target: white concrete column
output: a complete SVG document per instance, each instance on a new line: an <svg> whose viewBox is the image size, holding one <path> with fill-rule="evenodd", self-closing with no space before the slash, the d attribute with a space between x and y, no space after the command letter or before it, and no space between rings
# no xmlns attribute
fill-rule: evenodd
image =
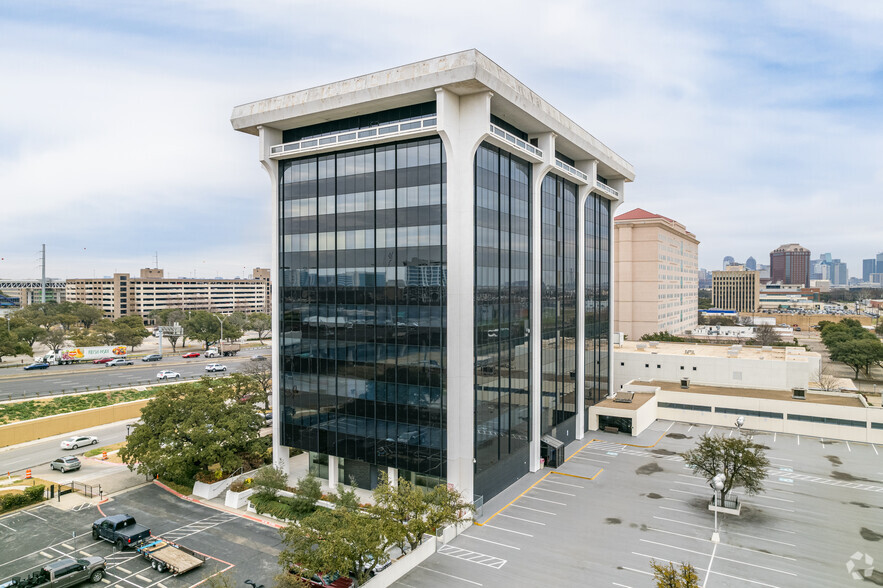
<svg viewBox="0 0 883 588"><path fill-rule="evenodd" d="M576 416L575 439L579 440L584 437L585 408L585 350L586 346L585 327L586 248L585 237L585 228L586 224L585 211L586 200L591 193L596 171L596 160L582 160L576 162L575 167L589 176L589 185L579 187L577 203L577 334L575 339L576 351Z"/></svg>
<svg viewBox="0 0 883 588"><path fill-rule="evenodd" d="M611 200L608 226L609 234L609 250L610 254L609 261L610 276L609 293L608 363L608 397L617 391L617 386L614 376L614 352L613 341L615 304L614 306L616 290L615 280L614 235L614 220L615 212L624 199L624 181L619 181L616 183L611 182L614 188L619 191L619 200Z"/></svg>
<svg viewBox="0 0 883 588"><path fill-rule="evenodd" d="M445 148L447 187L447 323L446 361L447 451L447 481L470 500L474 493L474 273L475 245L474 217L475 213L474 158L476 150L489 131L491 92L483 92L462 96L441 88L436 90L437 100L437 128Z"/></svg>
<svg viewBox="0 0 883 588"><path fill-rule="evenodd" d="M539 471L540 467L540 454L542 386L542 200L541 190L542 181L546 174L554 168L555 150L555 134L550 132L536 136L538 146L543 152L543 162L532 166L531 206L531 232L530 241L531 245L530 292L530 368L529 372L530 388L530 443L529 466L531 472Z"/></svg>
<svg viewBox="0 0 883 588"><path fill-rule="evenodd" d="M387 467L387 477L390 488L396 488L398 485L398 469L393 467Z"/></svg>
<svg viewBox="0 0 883 588"><path fill-rule="evenodd" d="M281 209L279 201L279 185L278 162L270 159L270 147L282 143L282 131L264 126L259 126L259 161L267 172L271 181L272 207L272 218L269 226L273 227L272 236L271 292L272 300L272 352L271 356L272 370L272 410L274 414L272 429L273 465L288 475L289 473L289 463L290 453L288 447L281 445L281 430L284 417L281 410L280 382L281 378L280 337L281 332L280 318L281 314L279 293L281 285L279 243L279 231L281 215Z"/></svg>
<svg viewBox="0 0 883 588"><path fill-rule="evenodd" d="M328 482L329 486L332 490L336 490L337 486L340 482L339 477L339 460L338 456L328 455Z"/></svg>

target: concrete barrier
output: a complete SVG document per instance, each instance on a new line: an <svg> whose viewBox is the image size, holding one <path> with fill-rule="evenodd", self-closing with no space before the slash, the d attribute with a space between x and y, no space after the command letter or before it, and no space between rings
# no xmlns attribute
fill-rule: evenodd
<svg viewBox="0 0 883 588"><path fill-rule="evenodd" d="M142 409L150 399L143 399L113 405L23 421L0 426L0 447L3 447L77 431L83 429L140 417Z"/></svg>

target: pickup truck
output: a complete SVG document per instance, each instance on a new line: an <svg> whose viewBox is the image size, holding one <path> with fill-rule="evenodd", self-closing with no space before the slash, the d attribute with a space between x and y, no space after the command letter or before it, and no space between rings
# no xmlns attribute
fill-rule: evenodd
<svg viewBox="0 0 883 588"><path fill-rule="evenodd" d="M119 551L123 551L126 547L135 546L138 542L148 538L151 534L148 528L137 523L132 515L124 514L118 514L101 518L95 521L92 526L92 539L101 539L115 544Z"/></svg>
<svg viewBox="0 0 883 588"><path fill-rule="evenodd" d="M66 588L88 580L94 583L100 582L105 574L106 565L105 558L91 556L85 558L77 559L69 557L64 557L43 566L27 576L14 578L4 583L0 584L0 588Z"/></svg>

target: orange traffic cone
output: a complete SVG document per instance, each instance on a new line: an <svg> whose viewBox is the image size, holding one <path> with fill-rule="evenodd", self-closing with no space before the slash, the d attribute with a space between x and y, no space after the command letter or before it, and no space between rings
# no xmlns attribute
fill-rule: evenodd
<svg viewBox="0 0 883 588"><path fill-rule="evenodd" d="M108 458L107 452L105 449L102 454L102 460L107 460Z"/></svg>
<svg viewBox="0 0 883 588"><path fill-rule="evenodd" d="M32 473L31 469L27 469L25 475L25 479L31 479L32 477Z"/></svg>

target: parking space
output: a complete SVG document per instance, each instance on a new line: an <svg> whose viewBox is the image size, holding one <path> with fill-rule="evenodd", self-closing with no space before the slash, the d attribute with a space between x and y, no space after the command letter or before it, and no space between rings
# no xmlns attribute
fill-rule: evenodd
<svg viewBox="0 0 883 588"><path fill-rule="evenodd" d="M522 489L487 504L479 521L395 585L410 588L457 585L476 586L588 585L633 588L653 586L650 561L694 564L704 587L759 586L773 588L846 585L853 581L850 569L864 571L864 555L883 562L883 459L877 446L727 428L657 422L639 439L601 433L593 440L569 447L569 461L553 473L548 469L521 481ZM730 436L746 435L765 447L771 466L763 494L744 498L740 516L718 514L719 543L712 542L715 515L707 509L711 494L705 481L685 466L678 454L694 446L701 435L709 433ZM883 586L883 573L870 572L870 581Z"/></svg>
<svg viewBox="0 0 883 588"><path fill-rule="evenodd" d="M0 552L4 553L0 566L0 578L22 575L60 556L101 556L107 560L107 575L102 581L103 585L125 588L180 588L191 587L220 572L228 572L235 586L249 579L269 585L278 570L279 536L276 529L198 504L182 500L154 485L150 484L116 496L109 501L97 506L89 504L73 510L60 510L49 504L0 518ZM101 515L130 513L137 521L150 527L153 535L177 542L205 556L207 561L200 567L180 576L157 572L138 554L129 550L117 552L111 543L93 540L90 535L91 523Z"/></svg>

